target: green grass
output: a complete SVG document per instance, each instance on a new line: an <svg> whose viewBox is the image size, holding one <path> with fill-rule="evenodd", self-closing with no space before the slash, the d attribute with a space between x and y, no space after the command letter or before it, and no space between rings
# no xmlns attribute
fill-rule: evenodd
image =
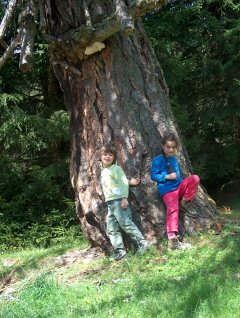
<svg viewBox="0 0 240 318"><path fill-rule="evenodd" d="M190 238L195 245L193 249L186 251L159 251L152 247L148 253L139 257L129 254L126 260L112 263L105 257L95 260L90 263L82 262L74 263L70 266L60 267L46 261L52 257L67 251L69 248L57 247L53 250L42 250L22 251L15 254L8 254L2 255L2 260L9 258L17 259L24 265L15 264L15 277L19 282L15 292L8 297L4 296L0 297L0 318L62 318L93 317L104 318L108 317L127 318L150 317L173 318L193 317L200 318L235 318L239 317L240 305L240 201L234 208L235 221L227 224L221 233L200 233ZM6 277L11 272L11 268L1 267L1 277ZM35 262L30 260L35 254ZM162 243L166 246L166 242Z"/></svg>

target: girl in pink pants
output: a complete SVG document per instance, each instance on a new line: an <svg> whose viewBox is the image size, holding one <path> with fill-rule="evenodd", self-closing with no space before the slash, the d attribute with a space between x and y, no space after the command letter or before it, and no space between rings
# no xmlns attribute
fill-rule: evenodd
<svg viewBox="0 0 240 318"><path fill-rule="evenodd" d="M170 249L178 249L185 248L184 243L179 242L177 237L179 226L179 203L183 208L194 199L200 180L197 175L188 176L187 178L183 179L182 178L178 161L175 156L178 144L178 139L174 133L168 133L163 136L162 143L162 151L164 152L153 159L151 173L151 179L157 182L157 188L167 208L166 219L166 227L168 238L168 245Z"/></svg>
<svg viewBox="0 0 240 318"><path fill-rule="evenodd" d="M176 233L178 233L179 221L179 203L181 199L182 201L182 205L184 205L185 201L191 201L195 197L200 180L198 176L197 175L193 175L186 178L181 182L179 187L175 190L169 192L162 196L162 198L167 208L166 224L166 228L168 236L168 238L172 238L176 236Z"/></svg>

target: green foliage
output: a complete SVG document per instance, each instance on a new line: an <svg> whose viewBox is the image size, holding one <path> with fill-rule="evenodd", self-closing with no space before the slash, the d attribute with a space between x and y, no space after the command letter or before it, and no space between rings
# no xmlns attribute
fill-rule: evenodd
<svg viewBox="0 0 240 318"><path fill-rule="evenodd" d="M48 64L47 45L39 38L36 46L34 67L30 73L22 73L17 70L16 60L10 61L5 65L0 76L1 87L0 102L0 168L1 172L0 179L0 243L2 249L21 247L29 245L34 246L46 246L65 239L67 232L74 236L78 236L79 227L75 212L73 193L70 187L69 168L69 116L64 107L61 92Z"/></svg>
<svg viewBox="0 0 240 318"><path fill-rule="evenodd" d="M195 169L209 185L215 185L223 180L227 180L234 176L240 176L239 164L240 152L239 144L240 140L239 126L240 122L239 104L240 100L240 89L239 85L240 75L240 39L239 35L240 25L240 8L238 1L230 0L226 1L204 0L191 1L187 0L179 0L170 2L159 11L146 17L145 24L160 63L163 68L166 79L170 89L170 96L173 109L178 121L189 154Z"/></svg>
<svg viewBox="0 0 240 318"><path fill-rule="evenodd" d="M2 247L17 246L24 246L28 242L32 244L45 246L53 241L58 237L64 236L66 230L70 227L77 223L74 211L73 195L71 191L68 173L69 167L69 161L67 157L61 157L61 154L54 152L57 148L59 142L63 143L68 141L68 116L66 112L62 111L54 112L50 119L45 119L38 116L28 115L18 108L15 108L13 112L8 114L9 118L4 118L5 120L0 128L0 141L3 146L2 156L0 160L0 168L2 172L0 179L0 197L1 229L0 233Z"/></svg>

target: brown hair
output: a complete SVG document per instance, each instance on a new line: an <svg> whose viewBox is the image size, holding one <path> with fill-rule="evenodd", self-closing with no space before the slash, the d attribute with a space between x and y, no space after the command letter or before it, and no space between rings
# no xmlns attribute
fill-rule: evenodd
<svg viewBox="0 0 240 318"><path fill-rule="evenodd" d="M164 134L162 139L162 143L163 147L165 145L167 141L174 141L176 143L176 147L178 147L179 143L179 139L178 138L174 132L168 132Z"/></svg>
<svg viewBox="0 0 240 318"><path fill-rule="evenodd" d="M101 150L100 155L101 157L104 154L109 153L113 155L114 157L113 163L116 163L117 157L116 149L115 148L111 143L108 143L104 145Z"/></svg>

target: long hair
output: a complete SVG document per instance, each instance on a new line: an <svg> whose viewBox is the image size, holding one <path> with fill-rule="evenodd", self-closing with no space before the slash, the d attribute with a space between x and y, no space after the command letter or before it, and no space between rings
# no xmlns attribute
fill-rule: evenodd
<svg viewBox="0 0 240 318"><path fill-rule="evenodd" d="M178 147L179 143L179 139L178 138L174 132L168 132L164 134L162 140L162 146L164 146L165 145L167 141L174 141L176 143L176 147Z"/></svg>
<svg viewBox="0 0 240 318"><path fill-rule="evenodd" d="M173 132L168 132L164 134L162 140L162 146L164 146L168 140L169 141L175 142L176 146L176 148L177 148L179 144L179 140L175 133ZM167 158L165 153L164 152L162 148L162 151L163 157L166 163L167 167L169 173L171 173L175 172L173 168L169 162L168 158Z"/></svg>

